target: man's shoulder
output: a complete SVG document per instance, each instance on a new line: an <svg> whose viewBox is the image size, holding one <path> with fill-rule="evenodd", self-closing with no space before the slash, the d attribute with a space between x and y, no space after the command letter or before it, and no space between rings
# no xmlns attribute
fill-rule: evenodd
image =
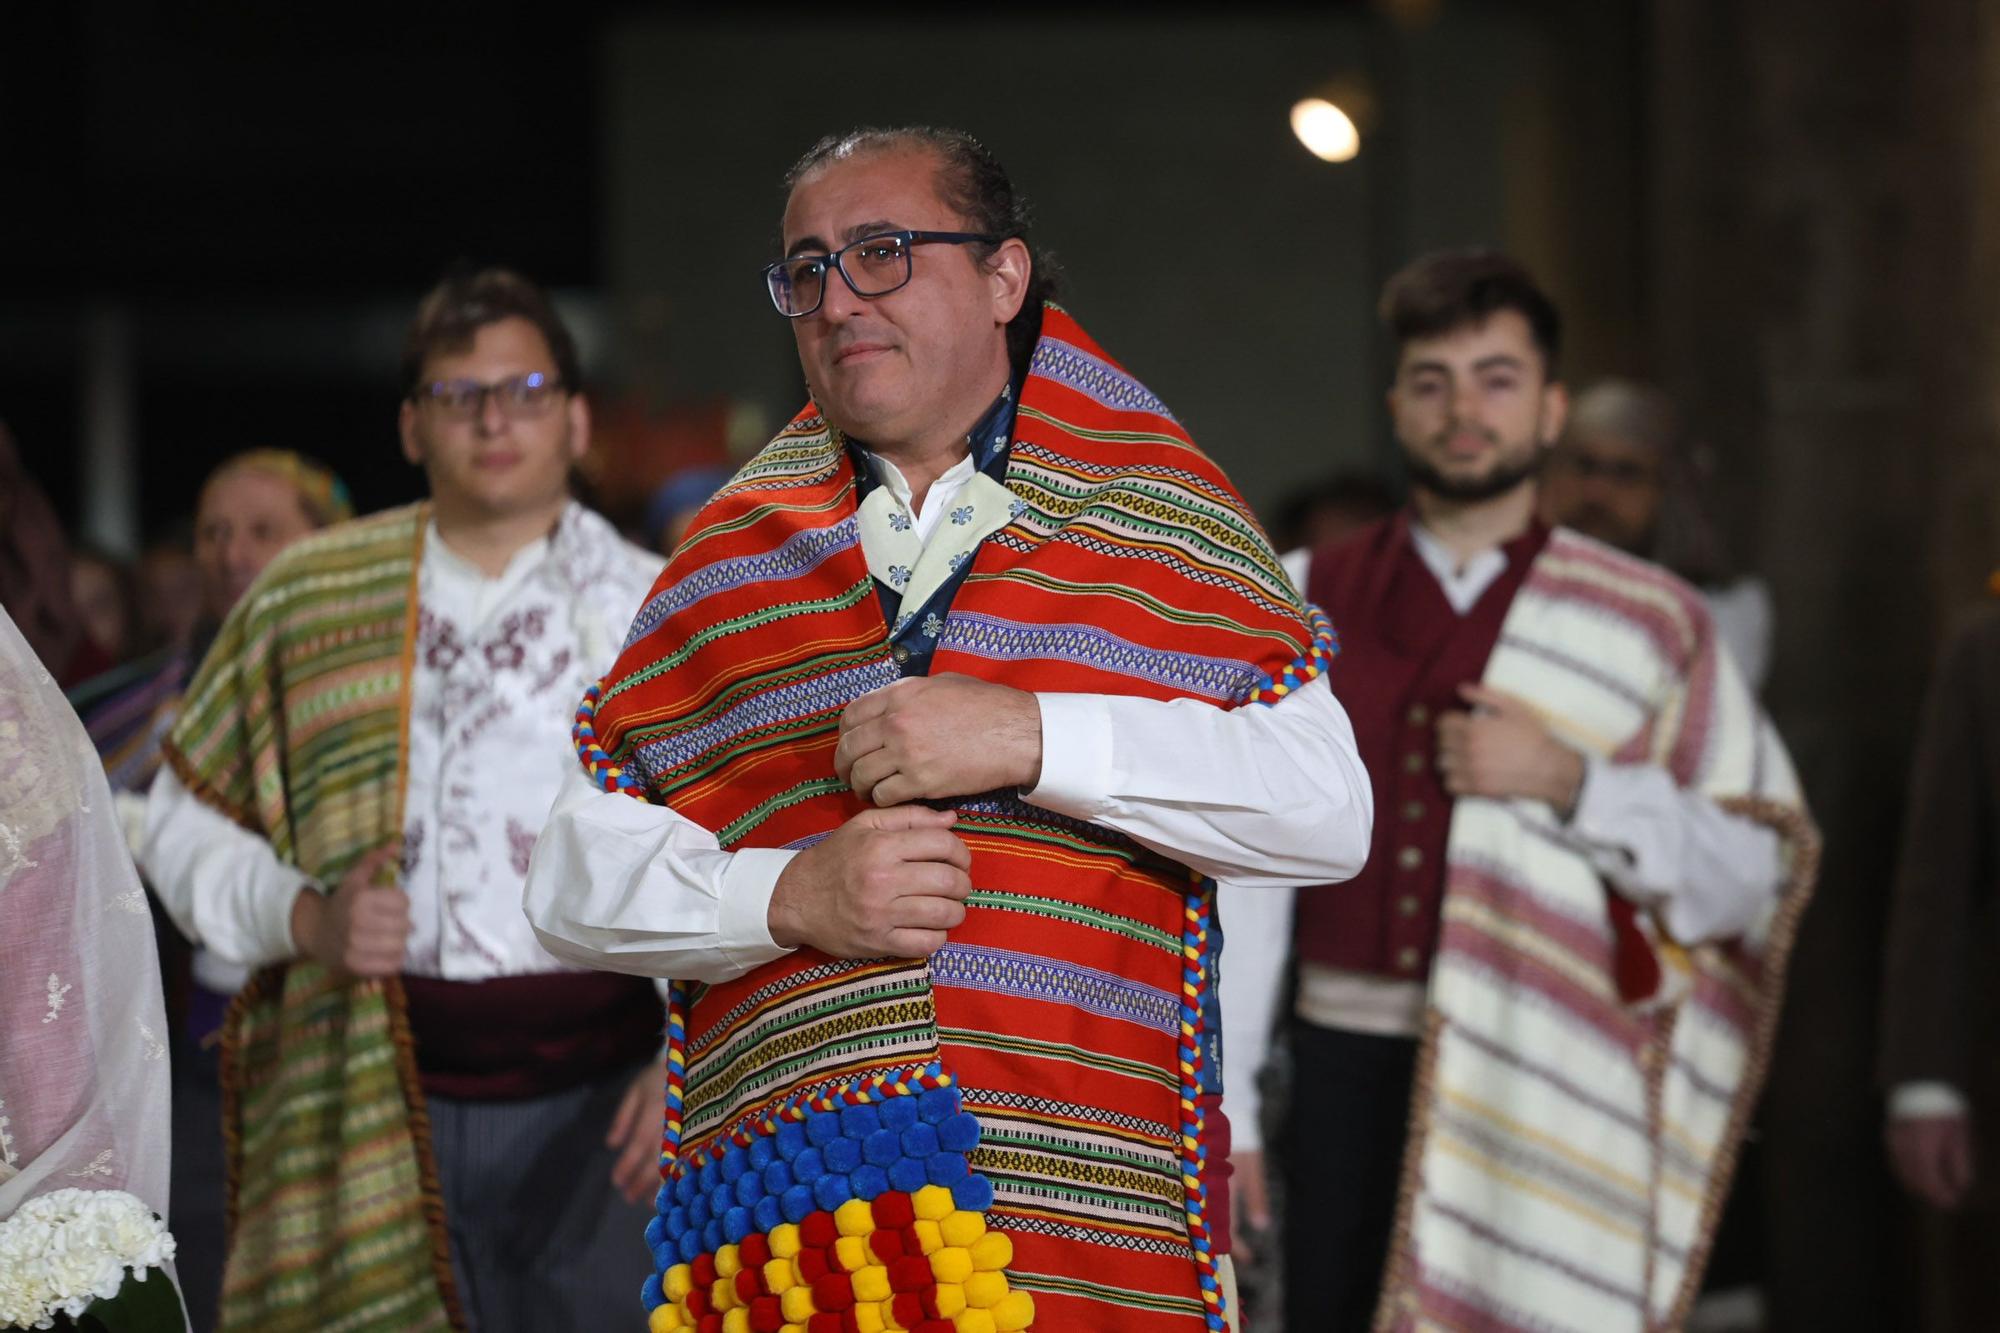
<svg viewBox="0 0 2000 1333"><path fill-rule="evenodd" d="M1591 579L1608 587L1645 592L1653 598L1669 598L1690 612L1699 611L1705 618L1707 603L1702 590L1665 567L1567 527L1553 528L1542 553L1549 560L1576 564L1588 568Z"/></svg>
<svg viewBox="0 0 2000 1333"><path fill-rule="evenodd" d="M569 541L583 557L582 564L592 571L593 577L602 577L628 589L636 588L641 594L650 588L665 564L664 557L627 539L607 518L581 503L575 503L567 519Z"/></svg>
<svg viewBox="0 0 2000 1333"><path fill-rule="evenodd" d="M1369 523L1341 537L1311 549L1307 583L1325 586L1337 586L1390 554L1398 530L1399 516L1394 514Z"/></svg>

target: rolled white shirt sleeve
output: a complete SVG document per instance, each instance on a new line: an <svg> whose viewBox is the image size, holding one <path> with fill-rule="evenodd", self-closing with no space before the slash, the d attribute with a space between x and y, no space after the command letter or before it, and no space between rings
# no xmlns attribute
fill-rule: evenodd
<svg viewBox="0 0 2000 1333"><path fill-rule="evenodd" d="M219 957L253 969L298 956L291 932L291 913L297 894L317 881L281 859L268 842L202 802L190 792L170 768L162 767L148 793L139 862L158 899L184 934Z"/></svg>
<svg viewBox="0 0 2000 1333"><path fill-rule="evenodd" d="M1366 860L1372 826L1372 791L1345 712L1323 675L1272 705L1223 710L1194 698L1169 701L1089 694L1038 693L1043 752L1040 780L1022 799L1065 815L1110 827L1201 874L1245 888L1279 889L1344 881L1357 874Z"/></svg>
<svg viewBox="0 0 2000 1333"><path fill-rule="evenodd" d="M554 956L587 968L687 981L725 982L790 951L771 940L768 922L769 904L779 875L796 852L776 849L722 850L712 832L668 808L599 790L579 768L568 775L535 846L524 891L524 910L543 946Z"/></svg>
<svg viewBox="0 0 2000 1333"><path fill-rule="evenodd" d="M1672 938L1687 944L1731 937L1745 932L1769 910L1786 878L1781 841L1775 831L1757 821L1730 813L1707 797L1680 788L1663 768L1649 764L1614 764L1589 756L1574 813L1561 836L1595 866L1624 897L1658 912Z"/></svg>

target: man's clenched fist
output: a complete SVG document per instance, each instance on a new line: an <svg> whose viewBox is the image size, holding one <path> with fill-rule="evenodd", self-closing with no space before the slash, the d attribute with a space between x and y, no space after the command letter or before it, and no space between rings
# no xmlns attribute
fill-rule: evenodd
<svg viewBox="0 0 2000 1333"><path fill-rule="evenodd" d="M409 901L402 889L380 883L384 871L395 862L401 850L393 844L371 852L350 868L332 894L325 897L310 888L300 891L292 909L292 934L301 954L327 966L360 977L386 977L400 972L411 927Z"/></svg>
<svg viewBox="0 0 2000 1333"><path fill-rule="evenodd" d="M969 848L950 829L956 814L920 806L903 806L892 809L863 811L818 844L796 855L781 873L773 891L768 917L772 940L785 947L808 945L837 958L926 957L945 944L948 931L964 921L964 900L971 890Z"/></svg>
<svg viewBox="0 0 2000 1333"><path fill-rule="evenodd" d="M862 798L884 808L919 800L961 797L1011 787L1030 789L1040 780L1042 753L1040 709L1034 694L952 673L905 679L852 701L842 713L834 770Z"/></svg>

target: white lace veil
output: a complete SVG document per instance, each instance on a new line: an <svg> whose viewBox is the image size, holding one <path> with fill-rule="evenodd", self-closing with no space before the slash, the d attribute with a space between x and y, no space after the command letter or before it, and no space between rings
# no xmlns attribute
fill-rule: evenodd
<svg viewBox="0 0 2000 1333"><path fill-rule="evenodd" d="M58 686L0 609L0 1220L37 1195L68 1188L127 1190L164 1218L168 1206L169 1071L160 977L149 909L118 825L100 760Z"/></svg>

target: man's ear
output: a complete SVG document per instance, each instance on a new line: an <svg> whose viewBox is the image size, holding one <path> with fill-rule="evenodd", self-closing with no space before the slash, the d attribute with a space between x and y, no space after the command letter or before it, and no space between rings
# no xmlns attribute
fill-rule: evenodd
<svg viewBox="0 0 2000 1333"><path fill-rule="evenodd" d="M1011 322L1020 311L1025 301L1032 272L1032 259L1027 246L1021 239L1011 237L1002 242L985 263L992 286L993 305L996 324L1003 326Z"/></svg>
<svg viewBox="0 0 2000 1333"><path fill-rule="evenodd" d="M1569 400L1566 385L1559 380L1545 386L1542 392L1542 429L1540 443L1546 447L1553 447L1561 437L1566 422Z"/></svg>
<svg viewBox="0 0 2000 1333"><path fill-rule="evenodd" d="M422 466L424 462L424 452L418 431L417 410L416 405L405 399L399 411L399 430L403 455L412 466Z"/></svg>
<svg viewBox="0 0 2000 1333"><path fill-rule="evenodd" d="M569 453L572 462L578 461L587 453L591 438L591 417L587 400L581 392L571 392L566 407L570 430Z"/></svg>

